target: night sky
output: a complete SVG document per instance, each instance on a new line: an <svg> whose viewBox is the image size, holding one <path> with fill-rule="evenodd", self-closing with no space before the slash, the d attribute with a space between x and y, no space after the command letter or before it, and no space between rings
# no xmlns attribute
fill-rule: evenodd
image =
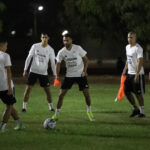
<svg viewBox="0 0 150 150"><path fill-rule="evenodd" d="M63 8L62 3L64 1L60 0L2 0L6 6L6 10L4 11L2 15L3 25L3 30L6 34L10 34L14 29L16 31L16 35L15 36L23 37L30 33L33 28L33 24L34 16L33 16L36 5L42 5L44 6L44 10L41 12L37 12L37 28L39 32L48 30L50 33L55 34L52 32L55 32L58 27L56 27L60 25L59 18L59 14Z"/></svg>

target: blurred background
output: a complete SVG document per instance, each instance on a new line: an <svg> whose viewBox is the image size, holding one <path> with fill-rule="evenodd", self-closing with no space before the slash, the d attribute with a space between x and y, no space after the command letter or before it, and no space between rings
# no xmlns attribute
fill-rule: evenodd
<svg viewBox="0 0 150 150"><path fill-rule="evenodd" d="M123 67L126 60L125 49L127 42L127 34L130 30L137 32L138 42L144 49L144 60L145 72L148 73L150 69L150 1L148 0L0 0L0 33L8 37L8 52L11 56L13 65L13 73L16 77L22 75L25 60L32 44L40 41L40 32L46 32L49 34L50 38L49 44L55 49L55 55L63 47L61 34L63 30L68 29L73 35L73 43L81 45L88 53L89 65L88 74L95 75L103 74L114 75L120 75Z"/></svg>

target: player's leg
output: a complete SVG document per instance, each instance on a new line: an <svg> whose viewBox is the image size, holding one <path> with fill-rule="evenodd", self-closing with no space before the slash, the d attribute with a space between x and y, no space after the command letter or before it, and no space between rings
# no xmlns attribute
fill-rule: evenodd
<svg viewBox="0 0 150 150"><path fill-rule="evenodd" d="M90 121L94 121L94 117L91 110L91 100L89 92L89 87L88 82L86 77L80 77L78 78L77 78L76 82L77 82L79 86L79 90L82 91L85 98L86 103L87 107L87 114L90 120Z"/></svg>
<svg viewBox="0 0 150 150"><path fill-rule="evenodd" d="M6 105L6 108L3 114L3 117L1 118L3 118L1 123L0 124L0 132L4 132L5 130L5 128L9 119L11 115L12 105Z"/></svg>
<svg viewBox="0 0 150 150"><path fill-rule="evenodd" d="M34 84L36 83L38 76L37 74L30 72L28 77L27 82L26 88L24 94L23 103L22 108L22 112L26 112L27 106L28 100L29 102L30 93Z"/></svg>
<svg viewBox="0 0 150 150"><path fill-rule="evenodd" d="M55 111L53 107L52 99L50 89L49 87L44 87L44 91L45 91L47 97L48 105L50 111L53 112Z"/></svg>
<svg viewBox="0 0 150 150"><path fill-rule="evenodd" d="M139 107L140 111L139 117L145 117L144 104L144 99L142 95L143 94L136 94L136 97L139 103Z"/></svg>
<svg viewBox="0 0 150 150"><path fill-rule="evenodd" d="M40 86L43 87L44 91L45 91L48 103L48 107L51 112L54 112L55 111L53 107L52 99L50 89L50 84L48 75L39 75L38 78L39 78Z"/></svg>
<svg viewBox="0 0 150 150"><path fill-rule="evenodd" d="M55 113L52 117L52 119L57 120L58 118L58 116L60 112L61 107L63 103L64 96L65 96L68 90L69 89L60 89L59 97L58 98L57 107L55 111Z"/></svg>
<svg viewBox="0 0 150 150"><path fill-rule="evenodd" d="M24 93L23 103L22 108L22 112L26 112L27 107L27 103L28 103L31 91L33 86L27 85Z"/></svg>
<svg viewBox="0 0 150 150"><path fill-rule="evenodd" d="M52 117L52 119L57 120L58 118L58 117L61 107L62 106L64 97L69 89L71 88L74 82L74 79L72 78L65 77L65 78L63 82L60 90L57 104L57 109L56 107L55 113Z"/></svg>
<svg viewBox="0 0 150 150"><path fill-rule="evenodd" d="M139 75L139 82L134 84L134 92L139 103L139 107L140 111L139 117L145 117L144 106L144 99L142 94L145 93L145 82L144 75Z"/></svg>
<svg viewBox="0 0 150 150"><path fill-rule="evenodd" d="M133 87L134 81L134 76L132 75L127 75L127 77L125 81L125 84L124 91L127 99L132 106L133 108L133 110L130 116L131 117L133 117L139 114L139 110L137 106L134 98L132 94L131 93L134 89L133 90L134 85Z"/></svg>
<svg viewBox="0 0 150 150"><path fill-rule="evenodd" d="M87 106L87 114L90 120L90 121L94 121L94 117L91 110L91 98L90 97L89 90L90 89L87 88L83 89L83 92Z"/></svg>
<svg viewBox="0 0 150 150"><path fill-rule="evenodd" d="M14 107L13 105L11 112L11 115L16 123L16 127L13 129L18 130L25 128L25 127L22 122L18 115L17 111Z"/></svg>

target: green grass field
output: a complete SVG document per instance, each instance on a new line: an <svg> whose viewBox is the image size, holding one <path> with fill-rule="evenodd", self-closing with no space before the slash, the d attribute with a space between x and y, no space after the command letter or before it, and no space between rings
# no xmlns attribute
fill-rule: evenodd
<svg viewBox="0 0 150 150"><path fill-rule="evenodd" d="M81 92L78 92L78 88L75 84L72 89L69 91L64 100L63 106L55 130L47 130L43 128L43 123L45 119L51 117L53 113L49 113L47 103L44 92L39 86L35 86L31 94L30 100L27 107L27 113L21 113L23 93L26 85L16 85L16 96L18 101L15 105L18 111L20 116L24 123L27 128L21 131L14 131L13 128L15 125L12 119L9 120L6 133L0 134L0 150L68 150L134 150L141 150L148 149L150 145L149 138L150 140L150 86L147 86L147 91L144 96L145 100L145 109L147 117L145 118L129 118L132 109L128 102L126 98L121 102L114 102L119 86L119 84L90 84L90 90L92 102L92 108L96 121L92 122L89 121L86 112L86 107L85 103L84 98ZM53 95L54 106L56 106L59 88L51 87L52 97ZM0 101L0 113L4 112L4 106Z"/></svg>

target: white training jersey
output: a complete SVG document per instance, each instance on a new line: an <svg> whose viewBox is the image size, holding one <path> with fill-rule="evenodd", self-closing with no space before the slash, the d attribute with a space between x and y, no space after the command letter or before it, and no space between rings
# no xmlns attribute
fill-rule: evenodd
<svg viewBox="0 0 150 150"><path fill-rule="evenodd" d="M131 47L129 43L126 47L126 51L128 66L128 74L136 74L137 69L138 65L138 60L139 58L143 58L143 48L138 44L134 45L136 46ZM144 74L144 70L142 65L140 72L138 73L140 74Z"/></svg>
<svg viewBox="0 0 150 150"><path fill-rule="evenodd" d="M63 60L65 61L67 70L66 71L66 77L81 77L82 71L83 73L84 66L82 58L83 57L88 53L84 50L83 49L83 48L78 45L72 44L72 48L71 50L67 50L66 47L62 48L58 53L57 57L56 58L57 62L61 62Z"/></svg>
<svg viewBox="0 0 150 150"><path fill-rule="evenodd" d="M0 51L0 91L4 91L9 89L8 88L7 73L5 67L11 66L11 62L9 54L8 54L4 52ZM12 80L11 82L11 86L13 89L13 85L14 87Z"/></svg>
<svg viewBox="0 0 150 150"><path fill-rule="evenodd" d="M48 45L45 47L42 46L41 43L35 43L37 44L33 44L30 50L27 58L25 64L24 70L27 70L29 66L31 60L32 58L32 63L30 68L30 72L36 73L42 75L48 75L47 68L48 70L48 63L50 59L51 64L52 72L53 70L53 75L56 75L56 69L55 58L55 54L53 48L49 45Z"/></svg>

